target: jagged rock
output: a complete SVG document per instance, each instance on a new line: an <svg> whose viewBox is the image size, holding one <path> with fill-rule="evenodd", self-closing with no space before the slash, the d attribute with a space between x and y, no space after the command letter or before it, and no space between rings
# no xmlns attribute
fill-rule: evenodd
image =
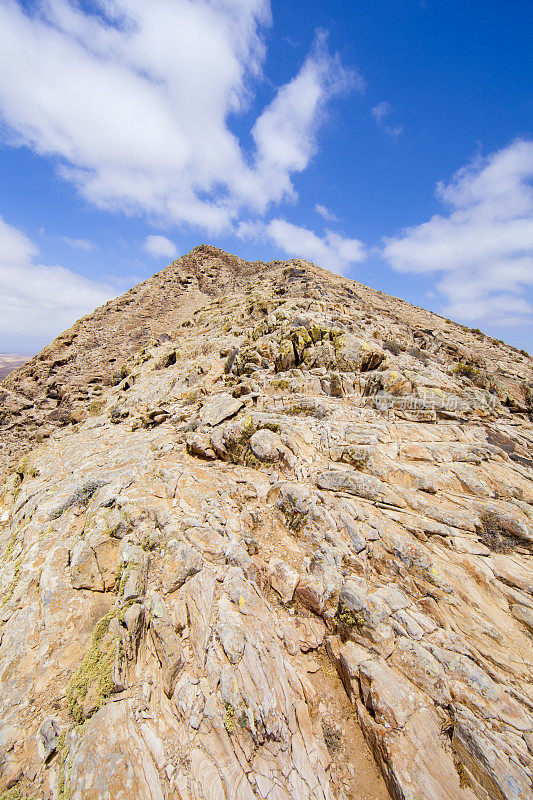
<svg viewBox="0 0 533 800"><path fill-rule="evenodd" d="M121 567L120 580L118 588L122 601L125 602L141 598L144 594L145 590L149 558L142 548L129 542L125 541L121 549Z"/></svg>
<svg viewBox="0 0 533 800"><path fill-rule="evenodd" d="M317 482L318 488L340 492L345 492L377 502L386 503L403 508L407 505L404 500L384 483L375 477L353 471L330 470L319 475Z"/></svg>
<svg viewBox="0 0 533 800"><path fill-rule="evenodd" d="M369 639L377 649L386 656L390 655L394 646L395 637L393 629L389 623L389 616L386 606L379 598L367 594L360 582L352 581L347 581L340 591L337 615L340 624L345 628L347 635Z"/></svg>
<svg viewBox="0 0 533 800"><path fill-rule="evenodd" d="M211 398L203 405L199 415L201 423L207 425L214 427L218 425L225 420L235 416L245 404L241 401L224 392Z"/></svg>
<svg viewBox="0 0 533 800"><path fill-rule="evenodd" d="M142 734L133 718L131 701L126 700L109 704L98 711L88 722L81 734L71 735L65 760L60 766L59 784L70 797L80 796L92 800L99 800L103 797L119 797L120 787L126 787L132 796L145 798L149 800L163 800L164 796L156 764Z"/></svg>
<svg viewBox="0 0 533 800"><path fill-rule="evenodd" d="M363 702L358 702L358 713L365 735L382 767L391 796L396 800L408 797L441 800L472 800L474 796L471 790L463 787L450 750L443 741L440 720L425 703L424 695L384 664L373 660L364 660L359 667L359 677Z"/></svg>
<svg viewBox="0 0 533 800"><path fill-rule="evenodd" d="M282 602L287 603L291 601L300 576L297 571L293 569L282 560L278 558L273 558L269 564L269 576L272 587L279 595Z"/></svg>
<svg viewBox="0 0 533 800"><path fill-rule="evenodd" d="M168 594L177 590L184 584L186 580L200 571L202 567L202 559L196 551L190 546L185 544L180 544L177 540L173 539L167 542L165 554L161 570L161 577L164 593Z"/></svg>
<svg viewBox="0 0 533 800"><path fill-rule="evenodd" d="M56 752L60 733L60 729L57 721L52 716L44 720L40 725L37 732L37 748L39 756L43 762L47 762L52 755Z"/></svg>
<svg viewBox="0 0 533 800"><path fill-rule="evenodd" d="M70 571L72 586L78 589L90 589L94 591L104 591L104 581L100 572L94 551L85 541L82 540L76 543L70 554Z"/></svg>
<svg viewBox="0 0 533 800"><path fill-rule="evenodd" d="M206 433L196 432L186 434L186 443L187 451L192 455L208 460L216 458L216 454L211 445L211 439Z"/></svg>
<svg viewBox="0 0 533 800"><path fill-rule="evenodd" d="M365 797L382 800L523 800L531 794L533 736L531 685L533 586L530 558L533 517L530 398L531 360L508 346L300 260L251 264L204 245L84 319L4 380L0 398L0 629L0 790L53 799L91 798L330 800ZM492 380L501 400L485 391L474 371L480 369Z"/></svg>
<svg viewBox="0 0 533 800"><path fill-rule="evenodd" d="M484 735L483 729L472 715L462 712L456 716L453 728L453 745L467 780L477 795L499 798L503 800L523 800L531 795L531 777L518 764L514 763Z"/></svg>
<svg viewBox="0 0 533 800"><path fill-rule="evenodd" d="M177 634L174 626L167 616L159 612L153 613L150 619L150 632L153 644L162 669L163 683L163 688L166 695L171 698L179 672L183 665L181 640Z"/></svg>
<svg viewBox="0 0 533 800"><path fill-rule="evenodd" d="M514 616L521 622L529 628L529 630L533 632L533 608L524 605L516 604L511 605L511 610Z"/></svg>
<svg viewBox="0 0 533 800"><path fill-rule="evenodd" d="M396 667L413 683L429 695L440 705L447 706L451 703L451 695L447 685L446 674L441 664L423 647L417 642L411 640L404 636L397 636L395 643L395 647L389 662Z"/></svg>

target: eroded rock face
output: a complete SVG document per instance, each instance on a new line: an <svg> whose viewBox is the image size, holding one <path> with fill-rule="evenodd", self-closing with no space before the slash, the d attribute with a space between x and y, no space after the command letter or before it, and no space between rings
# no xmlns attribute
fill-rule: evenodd
<svg viewBox="0 0 533 800"><path fill-rule="evenodd" d="M79 324L5 383L2 443L6 464L0 490L0 795L47 800L146 798L150 800L343 800L366 797L381 800L527 800L532 796L533 494L531 452L533 429L526 400L532 363L512 349L300 261L253 266L211 248L200 248ZM72 415L21 460L9 455L35 444L31 426L49 418L52 407ZM90 340L101 380L75 370ZM135 322L149 314L151 330L135 345ZM98 346L92 338L107 320L114 333ZM86 400L92 409L72 417Z"/></svg>

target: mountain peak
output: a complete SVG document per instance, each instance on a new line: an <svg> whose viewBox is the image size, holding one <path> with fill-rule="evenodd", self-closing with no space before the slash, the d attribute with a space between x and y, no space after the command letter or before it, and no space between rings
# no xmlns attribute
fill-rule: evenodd
<svg viewBox="0 0 533 800"><path fill-rule="evenodd" d="M0 741L2 798L205 800L212 798L328 800L369 797L379 800L516 800L530 796L533 742L531 679L533 508L533 388L530 358L524 353L422 309L301 261L248 262L203 244L149 279L88 315L4 380L0 388L0 420L5 472L0 487Z"/></svg>

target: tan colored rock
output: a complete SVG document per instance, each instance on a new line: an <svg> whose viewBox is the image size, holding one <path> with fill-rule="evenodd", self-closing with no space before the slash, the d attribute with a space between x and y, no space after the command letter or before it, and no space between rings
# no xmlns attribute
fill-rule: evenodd
<svg viewBox="0 0 533 800"><path fill-rule="evenodd" d="M32 797L195 800L262 797L272 800L391 800L529 800L533 772L531 593L532 462L531 360L508 346L298 259L254 265L204 245L80 322L3 381L0 404L0 641L0 795L9 788ZM477 371L494 381L500 400L481 389Z"/></svg>
<svg viewBox="0 0 533 800"><path fill-rule="evenodd" d="M99 569L94 550L85 541L81 540L75 545L70 554L70 570L72 586L78 589L90 589L94 591L104 591L105 586L104 581Z"/></svg>
<svg viewBox="0 0 533 800"><path fill-rule="evenodd" d="M173 592L180 588L185 582L189 578L198 573L202 567L202 560L198 553L191 547L173 539L167 542L165 553L161 570L161 575L163 590L166 594Z"/></svg>
<svg viewBox="0 0 533 800"><path fill-rule="evenodd" d="M291 602L296 587L300 578L298 572L290 567L286 562L279 558L275 558L270 561L268 573L272 587L278 594L282 602L287 603Z"/></svg>
<svg viewBox="0 0 533 800"><path fill-rule="evenodd" d="M211 398L204 403L200 412L199 418L202 423L214 427L229 418L235 416L240 409L244 406L243 402L224 392Z"/></svg>

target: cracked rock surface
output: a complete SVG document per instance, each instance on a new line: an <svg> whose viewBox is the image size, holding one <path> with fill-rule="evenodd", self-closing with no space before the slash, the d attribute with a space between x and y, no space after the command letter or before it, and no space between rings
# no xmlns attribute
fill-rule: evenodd
<svg viewBox="0 0 533 800"><path fill-rule="evenodd" d="M73 327L0 384L0 441L3 461L0 494L0 799L50 800L388 800L529 800L533 792L533 443L531 358L506 345L300 260L254 265L204 245Z"/></svg>

